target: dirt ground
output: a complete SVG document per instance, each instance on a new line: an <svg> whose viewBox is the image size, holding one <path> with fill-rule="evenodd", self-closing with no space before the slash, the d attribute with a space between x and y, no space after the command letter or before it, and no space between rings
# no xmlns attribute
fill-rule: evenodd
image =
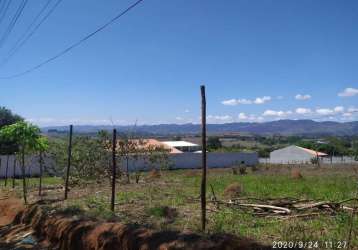
<svg viewBox="0 0 358 250"><path fill-rule="evenodd" d="M252 240L226 234L202 235L172 231L155 231L138 225L124 224L117 222L111 222L99 221L77 215L75 216L63 211L55 211L49 212L49 207L45 207L49 202L39 202L25 207L21 205L21 201L13 198L2 199L0 205L4 212L8 208L23 209L15 215L12 213L1 214L0 218L3 222L10 221L13 223L0 227L0 249L35 249L39 250L50 249L77 250L88 250L96 249L100 250L119 249L128 250L135 249L142 250L159 249L163 250L176 249L202 250L207 249L218 250L225 249L229 250L250 249L270 249L270 247L261 245Z"/></svg>

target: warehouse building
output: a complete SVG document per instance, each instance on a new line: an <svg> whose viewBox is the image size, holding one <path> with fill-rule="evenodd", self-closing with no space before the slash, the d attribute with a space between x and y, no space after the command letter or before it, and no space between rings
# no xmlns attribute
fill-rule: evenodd
<svg viewBox="0 0 358 250"><path fill-rule="evenodd" d="M329 156L327 154L309 149L301 147L294 145L292 145L287 147L273 151L270 154L270 163L283 164L307 164L312 163L312 159L316 159L318 158L321 162L322 158Z"/></svg>

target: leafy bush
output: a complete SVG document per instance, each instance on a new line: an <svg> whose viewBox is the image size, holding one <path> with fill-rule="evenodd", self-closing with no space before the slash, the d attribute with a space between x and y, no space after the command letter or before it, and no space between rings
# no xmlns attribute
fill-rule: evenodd
<svg viewBox="0 0 358 250"><path fill-rule="evenodd" d="M247 174L247 169L245 165L239 167L239 171L240 175L243 175Z"/></svg>

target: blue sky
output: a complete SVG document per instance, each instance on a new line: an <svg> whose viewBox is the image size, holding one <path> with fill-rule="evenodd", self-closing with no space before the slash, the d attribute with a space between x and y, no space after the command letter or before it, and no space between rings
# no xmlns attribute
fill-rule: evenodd
<svg viewBox="0 0 358 250"><path fill-rule="evenodd" d="M138 124L199 122L200 108L200 84L206 84L208 108L208 121L212 123L239 121L266 121L280 119L308 119L345 121L358 120L358 1L299 0L228 0L224 1L206 0L145 0L142 3L113 25L59 59L31 73L18 78L0 80L0 105L8 107L37 125L92 124L132 124L137 120ZM111 0L101 1L87 0L75 1L63 0L56 10L27 43L4 65L0 66L0 77L16 74L33 66L50 57L95 29L134 2L126 0L119 1ZM44 4L45 0L29 1L9 38L0 51L3 59ZM16 0L11 4L13 13L20 1ZM4 32L6 21L0 24L0 35ZM7 23L11 16L7 14Z"/></svg>

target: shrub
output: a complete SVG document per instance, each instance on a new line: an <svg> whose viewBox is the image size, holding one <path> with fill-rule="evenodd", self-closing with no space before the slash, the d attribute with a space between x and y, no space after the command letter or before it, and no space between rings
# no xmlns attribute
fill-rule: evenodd
<svg viewBox="0 0 358 250"><path fill-rule="evenodd" d="M148 178L151 179L156 179L161 177L161 174L158 170L154 169L150 171L148 175Z"/></svg>
<svg viewBox="0 0 358 250"><path fill-rule="evenodd" d="M237 175L238 173L236 168L232 168L232 171L233 175Z"/></svg>
<svg viewBox="0 0 358 250"><path fill-rule="evenodd" d="M259 167L257 165L253 165L251 168L252 172L255 172L259 170Z"/></svg>
<svg viewBox="0 0 358 250"><path fill-rule="evenodd" d="M311 164L314 164L315 165L319 163L319 159L316 157L314 157L310 159Z"/></svg>
<svg viewBox="0 0 358 250"><path fill-rule="evenodd" d="M173 221L175 217L177 217L178 214L175 208L171 208L167 206L160 206L158 207L153 207L149 209L147 213L152 216L160 218L164 218L168 221Z"/></svg>
<svg viewBox="0 0 358 250"><path fill-rule="evenodd" d="M243 175L247 174L247 170L246 166L241 166L240 165L239 170L240 175Z"/></svg>
<svg viewBox="0 0 358 250"><path fill-rule="evenodd" d="M226 187L224 191L224 196L228 197L229 198L233 198L238 197L242 194L243 190L243 188L241 184L237 182L235 182Z"/></svg>
<svg viewBox="0 0 358 250"><path fill-rule="evenodd" d="M294 179L302 179L303 177L299 169L292 169L291 172L291 178Z"/></svg>

